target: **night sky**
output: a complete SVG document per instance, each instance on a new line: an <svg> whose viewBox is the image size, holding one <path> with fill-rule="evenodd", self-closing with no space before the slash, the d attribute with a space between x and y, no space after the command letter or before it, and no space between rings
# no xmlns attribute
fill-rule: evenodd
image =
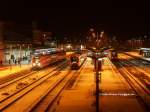
<svg viewBox="0 0 150 112"><path fill-rule="evenodd" d="M108 35L115 35L119 37L120 39L133 37L134 36L146 35L150 35L150 19L149 10L150 12L149 4L148 2L140 1L141 2L131 0L129 1L122 0L118 1L112 0L100 0L97 2L93 0L89 1L87 0L77 1L73 2L72 0L68 1L60 0L55 1L55 2L51 0L47 1L41 0L41 2L37 1L24 1L20 0L16 1L11 0L5 1L7 0L0 2L0 16L2 20L9 20L17 22L19 24L27 24L32 22L33 20L38 22L38 24L41 28L45 30L54 32L55 34L62 35L62 37L65 35L74 35L79 36L83 34L83 35L91 28L93 28L98 31L104 30Z"/></svg>

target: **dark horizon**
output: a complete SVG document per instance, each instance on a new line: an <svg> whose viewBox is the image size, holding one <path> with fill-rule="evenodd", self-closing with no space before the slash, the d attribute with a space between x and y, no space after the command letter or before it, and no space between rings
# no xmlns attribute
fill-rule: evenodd
<svg viewBox="0 0 150 112"><path fill-rule="evenodd" d="M132 38L130 37L137 36L135 37L140 36L149 35L150 31L150 22L149 20L150 18L148 14L148 3L141 2L135 1L137 2L111 2L113 1L107 2L102 1L98 2L80 2L76 1L76 2L42 2L21 2L17 1L9 2L4 2L3 0L2 4L3 4L1 8L1 20L6 20L15 22L18 24L27 24L32 22L33 21L37 21L38 24L41 29L54 32L56 34L62 36L67 34L71 36L71 34L78 33L78 35L86 33L90 28L94 28L97 32L98 31L104 30L107 34L112 36L114 35L121 39Z"/></svg>

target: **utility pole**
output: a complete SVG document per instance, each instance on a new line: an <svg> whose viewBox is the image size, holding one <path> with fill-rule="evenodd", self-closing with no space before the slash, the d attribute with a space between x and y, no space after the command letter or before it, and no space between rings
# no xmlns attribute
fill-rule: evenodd
<svg viewBox="0 0 150 112"><path fill-rule="evenodd" d="M96 112L99 112L99 75L102 75L100 74L99 73L100 69L101 71L101 60L99 60L99 56L97 51L96 51L95 60L95 72L96 70L95 77L96 91ZM96 47L98 51L99 46L98 43L98 37L97 38L97 46ZM97 35L98 36L98 32Z"/></svg>
<svg viewBox="0 0 150 112"><path fill-rule="evenodd" d="M96 112L99 112L99 107L100 109L99 104L100 106L99 101L99 81L100 83L99 79L99 75L101 78L101 73L98 73L101 71L102 67L102 61L101 57L98 53L99 51L98 50L100 46L98 45L100 44L99 41L100 41L99 37L99 33L97 31L96 37L97 35L96 44L96 49L97 49L95 57L95 72L96 70L95 76L96 90ZM104 31L102 31L100 37L102 38Z"/></svg>
<svg viewBox="0 0 150 112"><path fill-rule="evenodd" d="M95 81L96 79L96 112L99 112L99 75L100 75L98 71L98 59L96 57L96 63L95 63L97 67L96 68Z"/></svg>
<svg viewBox="0 0 150 112"><path fill-rule="evenodd" d="M102 31L100 36L99 36L99 32L94 32L94 29L90 29L90 31L93 35L92 34L93 38L91 38L95 41L93 42L96 49L96 53L94 54L92 58L93 58L94 65L95 71L95 75L94 73L95 77L95 90L96 88L95 92L96 106L96 112L99 112L100 108L99 99L99 76L102 74L98 72L101 71L102 63L101 57L98 53L98 52L100 45L99 45L101 40L100 39L99 37L101 37L102 39L104 32L105 31Z"/></svg>
<svg viewBox="0 0 150 112"><path fill-rule="evenodd" d="M98 72L102 71L101 70L102 64L102 60L100 56L96 54L95 55L93 58L94 62L95 74L95 85L96 89L95 92L96 106L96 112L99 112L99 84L100 80L99 82L99 76L102 74Z"/></svg>

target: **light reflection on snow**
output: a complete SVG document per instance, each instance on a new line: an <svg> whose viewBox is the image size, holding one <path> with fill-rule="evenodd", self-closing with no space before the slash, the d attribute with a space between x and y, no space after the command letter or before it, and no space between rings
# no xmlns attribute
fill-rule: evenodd
<svg viewBox="0 0 150 112"><path fill-rule="evenodd" d="M101 93L98 95L105 96L135 96L135 94L133 93Z"/></svg>

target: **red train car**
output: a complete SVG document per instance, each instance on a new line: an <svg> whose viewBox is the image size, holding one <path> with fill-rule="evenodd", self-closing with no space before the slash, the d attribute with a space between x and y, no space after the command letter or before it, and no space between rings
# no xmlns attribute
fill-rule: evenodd
<svg viewBox="0 0 150 112"><path fill-rule="evenodd" d="M117 61L118 59L118 52L116 50L112 49L110 49L109 52L108 56L111 61Z"/></svg>
<svg viewBox="0 0 150 112"><path fill-rule="evenodd" d="M43 50L35 51L35 52L32 58L32 68L35 69L40 69L45 67L53 63L66 59L66 55L65 51L64 51L57 49L53 50L55 49L51 50L53 49L41 49Z"/></svg>
<svg viewBox="0 0 150 112"><path fill-rule="evenodd" d="M70 65L71 69L75 70L79 69L81 65L82 65L85 60L87 56L84 54L72 54L70 57Z"/></svg>

